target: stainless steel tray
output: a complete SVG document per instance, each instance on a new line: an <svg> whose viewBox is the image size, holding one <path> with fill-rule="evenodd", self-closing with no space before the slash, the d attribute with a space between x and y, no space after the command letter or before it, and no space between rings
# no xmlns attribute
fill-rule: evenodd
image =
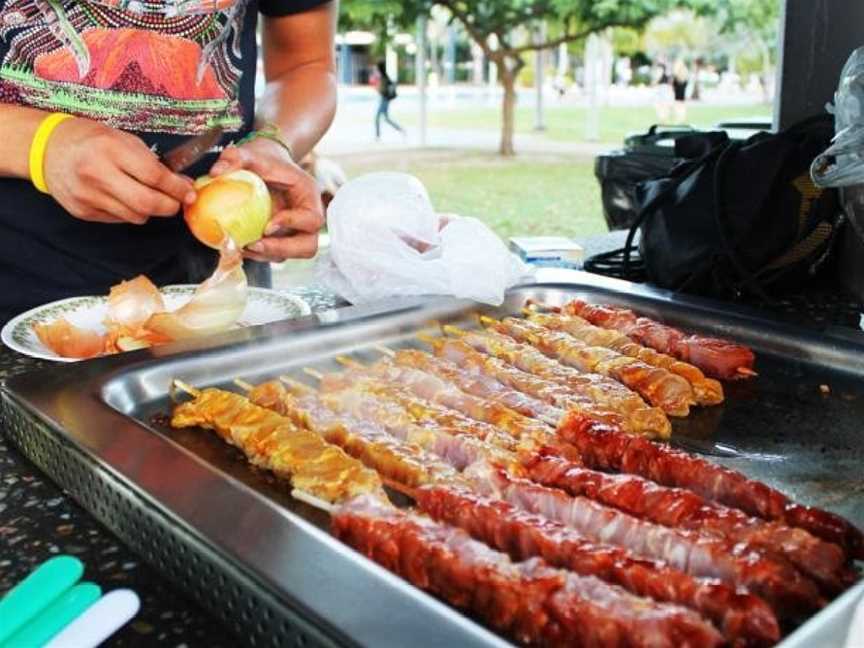
<svg viewBox="0 0 864 648"><path fill-rule="evenodd" d="M12 441L118 535L227 622L252 644L282 645L299 642L320 644L489 646L503 643L497 636L352 552L326 533L326 518L289 497L284 487L255 470L213 435L194 430L174 431L160 423L158 415L169 412L168 386L174 377L196 385L229 385L236 376L253 382L310 366L325 370L338 368L333 358L341 352L372 359L374 344L415 345L414 333L433 321L471 324L476 303L448 300L399 300L370 307L343 309L209 339L43 370L11 379L4 390L4 412ZM760 320L754 313L706 301L680 297L628 283L572 271L544 270L537 275L538 283L512 290L501 309L481 309L494 314L515 313L528 297L556 304L574 296L627 306L684 327L734 338L757 350L758 380L730 385L724 406L694 411L688 419L674 422L676 443L702 452L786 491L804 503L823 506L864 524L864 443L860 436L860 421L864 420L864 341L826 337ZM818 631L842 641L842 629L836 625L853 597L847 596L795 634Z"/></svg>

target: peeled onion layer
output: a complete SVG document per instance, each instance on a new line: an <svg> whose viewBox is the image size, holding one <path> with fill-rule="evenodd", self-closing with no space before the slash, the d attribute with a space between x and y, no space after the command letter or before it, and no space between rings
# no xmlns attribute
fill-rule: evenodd
<svg viewBox="0 0 864 648"><path fill-rule="evenodd" d="M105 348L106 339L104 335L94 331L77 327L62 317L48 324L36 323L32 326L41 343L61 357L81 359L91 358L102 354Z"/></svg>
<svg viewBox="0 0 864 648"><path fill-rule="evenodd" d="M112 287L108 297L108 314L104 322L109 329L118 326L134 330L143 326L153 314L167 310L163 298L157 287L146 276L140 275L131 280L122 282Z"/></svg>
<svg viewBox="0 0 864 648"><path fill-rule="evenodd" d="M220 256L219 263L213 275L200 285L189 302L174 312L153 313L145 324L143 328L174 340L179 340L222 332L232 327L237 321L245 309L248 295L248 282L242 264L243 258L240 250L230 237L225 237L220 246Z"/></svg>

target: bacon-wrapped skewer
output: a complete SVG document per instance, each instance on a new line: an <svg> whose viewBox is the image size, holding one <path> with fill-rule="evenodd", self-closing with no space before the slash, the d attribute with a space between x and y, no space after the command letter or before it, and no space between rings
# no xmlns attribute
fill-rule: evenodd
<svg viewBox="0 0 864 648"><path fill-rule="evenodd" d="M381 360L366 368L368 375L398 386L403 386L418 396L430 401L461 412L474 419L495 425L518 439L532 439L542 443L547 440L554 437L554 429L539 421L525 416L499 403L467 394L456 387L434 375L412 368L397 366L387 360ZM347 366L360 369L365 367L351 358L339 357L339 361ZM321 386L327 391L327 376Z"/></svg>
<svg viewBox="0 0 864 648"><path fill-rule="evenodd" d="M251 463L270 470L278 476L290 480L293 487L328 502L338 502L362 494L371 494L383 500L387 498L378 474L347 454L340 448L329 443L313 432L300 428L287 418L253 403L239 394L217 389L194 390L194 399L176 406L170 424L178 428L197 426L213 430L226 441L242 450Z"/></svg>
<svg viewBox="0 0 864 648"><path fill-rule="evenodd" d="M511 337L492 330L463 330L446 324L442 330L448 335L458 338L478 351L496 357L525 372L566 387L571 393L624 416L628 426L636 432L668 438L671 428L669 421L662 409L648 406L640 395L613 379L596 373L584 372L562 364L547 356L531 345L518 342Z"/></svg>
<svg viewBox="0 0 864 648"><path fill-rule="evenodd" d="M561 408L510 387L487 373L469 371L458 365L416 349L401 349L394 352L384 349L380 349L393 358L393 362L398 366L417 369L436 376L454 385L464 392L499 403L523 415L538 419L552 426L558 426L566 411ZM617 425L621 418L609 413L614 419L610 422Z"/></svg>
<svg viewBox="0 0 864 648"><path fill-rule="evenodd" d="M476 461L482 460L499 467L514 475L523 475L525 471L515 454L481 441L474 437L458 433L452 433L439 428L418 426L404 408L397 404L354 388L306 397L318 399L323 406L371 426L405 443L416 446L442 459L448 465L460 471ZM292 388L308 395L309 386L292 382Z"/></svg>
<svg viewBox="0 0 864 648"><path fill-rule="evenodd" d="M586 417L600 422L619 426L623 431L636 432L631 418L608 409L590 400L586 397L575 394L566 386L521 370L494 356L479 351L460 339L424 337L423 340L432 346L436 355L478 375L489 375L507 386L551 403L562 409L579 412ZM655 432L657 436L668 437L671 428L665 415L659 410L654 410L663 417L657 421L666 424Z"/></svg>
<svg viewBox="0 0 864 648"><path fill-rule="evenodd" d="M414 495L419 507L434 519L460 527L476 539L510 555L514 560L524 560L537 555L553 566L569 569L583 576L594 576L620 586L637 595L686 606L703 614L722 630L729 643L754 646L771 645L779 640L779 627L775 616L764 600L714 579L698 579L670 567L663 562L639 558L619 547L591 542L563 524L523 511L504 501L485 497L466 490L445 485L436 485L418 489Z"/></svg>
<svg viewBox="0 0 864 648"><path fill-rule="evenodd" d="M561 490L545 487L523 479L513 479L502 471L475 463L464 475L473 479L474 486L480 493L496 496L522 509L562 523L576 530L591 541L609 543L625 548L642 557L665 561L671 566L696 577L718 578L732 586L744 587L767 601L780 618L793 620L802 618L822 606L824 602L816 585L786 562L751 550L747 551L724 539L691 531L669 528L641 520L583 497L573 497Z"/></svg>
<svg viewBox="0 0 864 648"><path fill-rule="evenodd" d="M622 474L611 475L583 467L553 454L545 457L542 451L525 460L531 480L544 485L559 488L574 496L584 496L637 517L669 527L714 533L738 543L783 556L804 573L818 581L829 593L836 594L850 584L852 575L845 564L844 553L839 546L820 540L804 530L750 516L737 509L733 509L708 501L689 490L665 487L638 476Z"/></svg>
<svg viewBox="0 0 864 648"><path fill-rule="evenodd" d="M685 608L638 597L596 578L582 576L547 566L540 558L514 564L508 557L471 538L465 531L381 504L369 498L358 498L332 512L332 532L336 537L366 556L417 586L475 614L491 626L528 645L557 646L651 647L658 648L681 646L717 647L723 640L717 630L697 614Z"/></svg>
<svg viewBox="0 0 864 648"><path fill-rule="evenodd" d="M290 418L297 424L318 434L331 443L337 445L388 480L411 487L415 487L438 480L445 480L449 483L459 482L460 477L452 467L426 452L418 445L395 439L385 431L364 421L348 416L339 416L324 405L311 390L295 397L279 381L270 381L253 387L249 385L248 398L256 404Z"/></svg>
<svg viewBox="0 0 864 648"><path fill-rule="evenodd" d="M859 529L843 518L827 511L794 503L783 494L761 482L750 479L738 472L673 448L611 429L603 430L586 426L582 419L568 417L558 431L561 438L577 447L586 466L601 470L611 470L639 475L663 485L688 489L708 499L768 520L777 520L806 530L815 536L841 546L851 558L864 559L864 536Z"/></svg>
<svg viewBox="0 0 864 648"><path fill-rule="evenodd" d="M521 447L520 441L511 435L503 432L493 425L471 418L460 412L442 406L419 397L400 386L377 379L363 369L347 369L338 373L321 375L322 389L326 392L336 392L350 389L368 394L373 397L393 402L401 406L412 418L416 425L438 429L452 435L462 435L475 438L502 449L515 452ZM553 435L546 435L546 439L553 440Z"/></svg>
<svg viewBox="0 0 864 648"><path fill-rule="evenodd" d="M634 342L620 331L599 327L576 315L563 315L527 309L526 314L530 320L548 328L564 331L590 345L610 348L622 354L642 361L650 365L664 369L685 379L691 384L696 403L700 405L715 405L724 401L723 386L715 379L707 378L698 367Z"/></svg>
<svg viewBox="0 0 864 648"><path fill-rule="evenodd" d="M688 335L679 330L644 317L639 317L631 310L609 306L592 305L578 299L568 302L562 312L579 316L598 326L619 331L638 343L697 366L709 376L729 380L754 376L753 366L755 358L751 348L725 340L696 335Z"/></svg>
<svg viewBox="0 0 864 648"><path fill-rule="evenodd" d="M480 317L483 325L535 346L541 351L567 365L589 372L594 372L609 376L636 391L654 405L663 409L667 414L675 416L686 416L694 399L692 388L688 382L681 377L604 347L590 346L567 333L548 329L533 322L509 317L499 321L486 317Z"/></svg>

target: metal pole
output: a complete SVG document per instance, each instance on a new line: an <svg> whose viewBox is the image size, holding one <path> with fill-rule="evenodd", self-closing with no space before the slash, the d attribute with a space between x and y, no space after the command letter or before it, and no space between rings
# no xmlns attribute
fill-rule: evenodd
<svg viewBox="0 0 864 648"><path fill-rule="evenodd" d="M419 126L419 145L425 148L427 141L427 65L426 60L427 38L427 15L420 15L417 20L417 28L416 43L417 47L416 62L416 82L418 90Z"/></svg>
<svg viewBox="0 0 864 648"><path fill-rule="evenodd" d="M545 131L544 108L543 102L544 70L544 50L540 49L535 52L535 90L536 94L535 107L535 118L534 131ZM541 21L538 27L535 31L535 43L539 45L545 42L546 34L546 25L545 21Z"/></svg>

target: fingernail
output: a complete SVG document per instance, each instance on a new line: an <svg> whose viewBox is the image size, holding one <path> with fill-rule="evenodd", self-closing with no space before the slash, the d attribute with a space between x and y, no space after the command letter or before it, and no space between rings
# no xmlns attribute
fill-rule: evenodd
<svg viewBox="0 0 864 648"><path fill-rule="evenodd" d="M184 199L184 203L188 205L192 204L196 201L197 195L195 191L190 191L185 195Z"/></svg>
<svg viewBox="0 0 864 648"><path fill-rule="evenodd" d="M269 223L266 227L264 231L264 236L270 236L276 233L280 229L280 225L277 223Z"/></svg>
<svg viewBox="0 0 864 648"><path fill-rule="evenodd" d="M262 243L261 242L257 242L247 246L247 249L253 252L261 253L264 251L264 247Z"/></svg>
<svg viewBox="0 0 864 648"><path fill-rule="evenodd" d="M221 163L216 163L211 169L211 174L217 174L217 175L224 171L225 167L225 164L220 162Z"/></svg>

